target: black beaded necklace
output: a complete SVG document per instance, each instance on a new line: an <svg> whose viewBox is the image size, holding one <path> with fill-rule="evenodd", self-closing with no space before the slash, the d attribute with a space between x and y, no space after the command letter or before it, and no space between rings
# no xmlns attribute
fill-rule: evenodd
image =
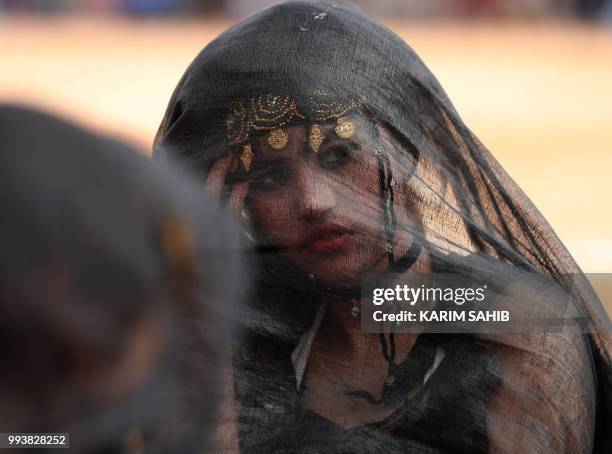
<svg viewBox="0 0 612 454"><path fill-rule="evenodd" d="M381 196L383 200L382 206L383 210L383 221L386 237L386 250L389 266L386 273L401 273L407 271L417 260L422 249L419 241L415 238L410 248L397 262L393 253L393 247L397 225L396 215L394 208L394 199L393 180L389 158L383 151L379 141L375 148L375 153L378 165ZM379 333L379 339L383 356L388 365L388 371L383 386L381 399L377 400L369 393L365 391L352 391L347 394L363 398L374 404L397 405L403 398L405 389L413 384L415 374L406 374L408 363L416 362L419 364L409 364L414 373L415 365L420 370L425 363L433 361L430 349L425 349L427 360L423 362L420 354L416 355L399 364L395 362L396 352L395 333L391 330L388 341L385 333ZM352 310L352 314L355 318L359 313L359 308L355 305ZM418 351L423 352L423 348Z"/></svg>

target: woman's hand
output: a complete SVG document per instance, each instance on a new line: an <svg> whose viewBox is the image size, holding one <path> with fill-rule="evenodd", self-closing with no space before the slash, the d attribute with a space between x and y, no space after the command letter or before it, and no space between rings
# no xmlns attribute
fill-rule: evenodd
<svg viewBox="0 0 612 454"><path fill-rule="evenodd" d="M204 189L215 199L221 201L222 192L224 187L227 175L235 157L230 154L214 162L204 184ZM237 182L231 189L227 202L227 208L234 217L240 219L241 214L244 207L244 202L248 189L249 182Z"/></svg>
<svg viewBox="0 0 612 454"><path fill-rule="evenodd" d="M233 387L233 373L231 361L229 357L222 373L222 389L213 436L213 452L221 454L235 454L239 453L238 435L235 406L235 399ZM204 183L204 189L215 199L221 203L222 193L224 188L227 175L235 158L231 154L216 161L213 165ZM245 198L248 190L248 182L240 182L233 185L227 201L226 209L236 218L240 220Z"/></svg>

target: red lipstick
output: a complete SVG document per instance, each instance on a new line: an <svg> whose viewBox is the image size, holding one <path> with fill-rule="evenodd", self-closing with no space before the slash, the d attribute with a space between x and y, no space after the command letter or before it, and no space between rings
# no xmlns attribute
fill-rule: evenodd
<svg viewBox="0 0 612 454"><path fill-rule="evenodd" d="M305 244L308 249L313 252L319 254L331 253L336 252L344 248L348 243L353 233L349 229L333 224L326 224L324 225L313 229L307 237Z"/></svg>

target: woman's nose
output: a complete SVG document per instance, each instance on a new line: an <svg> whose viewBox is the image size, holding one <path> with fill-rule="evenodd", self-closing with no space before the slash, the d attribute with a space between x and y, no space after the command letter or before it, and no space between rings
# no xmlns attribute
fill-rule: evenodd
<svg viewBox="0 0 612 454"><path fill-rule="evenodd" d="M315 218L323 216L324 214L335 207L336 203L336 197L330 184L329 177L322 173L320 169L305 166L300 173L298 180L296 199L298 205L297 212L301 218Z"/></svg>

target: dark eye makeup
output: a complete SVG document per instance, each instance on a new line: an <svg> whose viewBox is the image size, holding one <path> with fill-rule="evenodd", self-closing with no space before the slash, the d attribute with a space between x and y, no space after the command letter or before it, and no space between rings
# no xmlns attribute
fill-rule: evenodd
<svg viewBox="0 0 612 454"><path fill-rule="evenodd" d="M331 144L320 151L318 159L321 166L330 169L336 169L348 163L354 156L355 152L359 149L359 145L353 142L337 142Z"/></svg>
<svg viewBox="0 0 612 454"><path fill-rule="evenodd" d="M250 175L247 177L250 183L250 187L256 191L272 191L277 190L288 184L293 176L293 169L283 160L273 160L265 162L258 162ZM326 170L339 171L352 160L360 147L357 143L350 141L334 141L320 150L316 157L319 166Z"/></svg>
<svg viewBox="0 0 612 454"><path fill-rule="evenodd" d="M266 191L273 190L285 185L288 183L291 177L291 171L287 165L280 163L270 163L264 167L255 171L249 178L251 188L255 190Z"/></svg>

